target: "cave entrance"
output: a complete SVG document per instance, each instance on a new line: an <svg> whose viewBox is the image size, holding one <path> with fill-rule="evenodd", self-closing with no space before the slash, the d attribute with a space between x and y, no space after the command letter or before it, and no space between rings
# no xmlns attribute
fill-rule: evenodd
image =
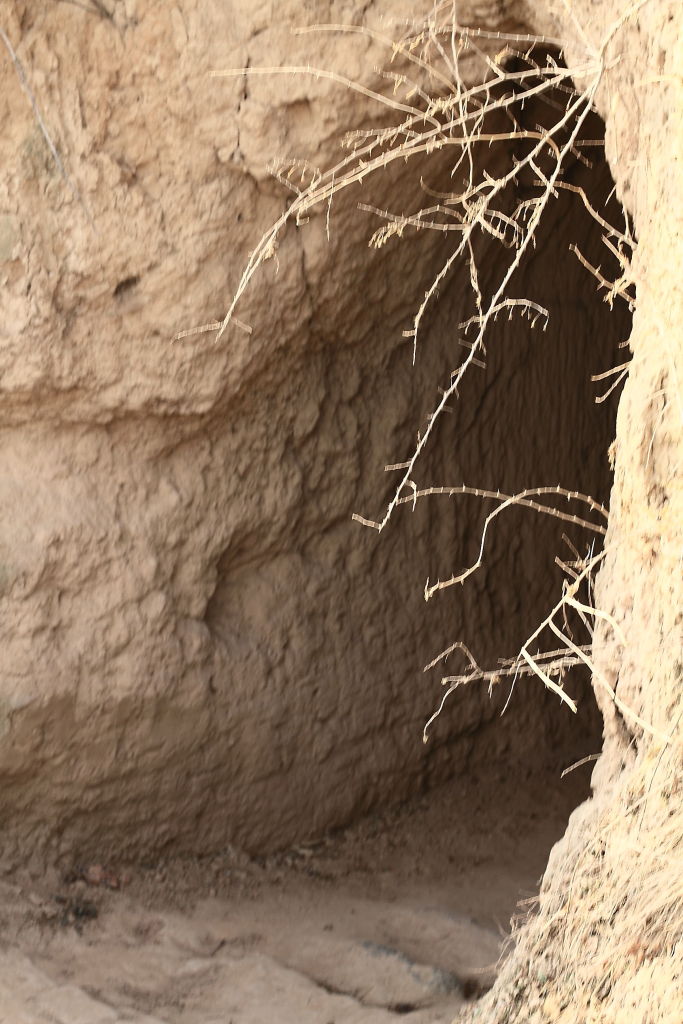
<svg viewBox="0 0 683 1024"><path fill-rule="evenodd" d="M585 663L553 677L577 708L576 715L536 674L505 670L519 652L602 544L612 479L609 452L615 433L617 381L632 323L627 302L606 303L586 264L618 276L601 228L583 198L608 221L623 218L601 147L605 127L593 114L584 127L591 144L571 159L535 240L510 281L510 295L527 296L548 313L546 330L531 331L525 319L504 316L491 327L485 349L440 422L415 487L455 489L406 503L390 529L379 536L351 535L349 543L366 553L350 570L347 600L361 599L356 654L363 664L328 724L338 741L353 753L342 754L336 783L350 799L349 814L358 823L257 863L285 873L287 913L306 918L301 938L316 935L309 953L295 956L331 1000L349 995L371 1013L410 1014L410 1020L446 1020L491 984L499 940L520 899L532 907L550 849L563 833L569 815L590 793L590 771L602 747L602 721ZM373 502L372 470L408 458L433 408L435 384L447 385L455 351L465 339L458 327L470 314L468 268L442 284L437 311L429 318L414 368L412 342L390 343L387 322L382 343L361 375L366 383L346 399L356 421L367 470L353 494L356 512ZM542 670L580 647L589 656L591 613L567 604L546 628L527 649ZM517 501L493 522L481 548L486 518L502 504L492 493L522 494L543 506L548 496L535 490L558 486L563 494L549 504L571 517L561 519ZM450 676L472 676L447 699L421 750L416 736L440 698L438 671ZM444 580L477 562L483 549L482 566L465 581L422 603L424 581ZM386 256L364 262L360 278L367 293L388 274ZM418 685L415 653L425 662L457 641L462 643ZM481 281L496 278L496 251L494 245L480 253ZM423 269L427 279L441 266L433 251ZM425 275L411 279L417 303L424 292ZM361 682L369 677L377 686L370 697ZM312 539L308 552L330 550ZM515 184L532 195L534 182ZM399 281L407 268L399 255Z"/></svg>
<svg viewBox="0 0 683 1024"><path fill-rule="evenodd" d="M388 643L402 644L405 636L433 662L431 677L413 692L442 710L430 727L419 784L428 788L449 778L512 771L521 787L541 770L558 776L576 764L576 774L565 784L577 803L588 793L591 767L601 748L602 721L590 683L590 653L592 585L604 539L612 478L609 449L615 435L616 408L632 320L628 301L605 293L622 272L607 225L619 223L630 237L603 152L604 124L591 112L566 163L534 238L505 287L511 304L491 322L484 345L452 397L404 491L396 520L380 536L371 574L372 586L387 601ZM491 294L507 269L507 238L475 249L440 283L438 300L414 352L412 339L390 349L378 373L384 420L393 403L406 402L400 381L407 375L414 383L410 416L393 415L392 450L380 449L368 423L374 463L396 462L400 476L438 401L470 347L464 325L478 310L468 260L477 261L477 290ZM432 249L414 286L417 306L444 264ZM539 192L538 174L519 175L507 211ZM449 166L443 176L420 177L425 193L444 197L452 186ZM385 671L388 707L400 706L405 676ZM538 127L547 113L542 104L529 102L514 122ZM506 158L496 154L497 174L523 161L525 149L512 146ZM452 693L441 706L440 674ZM578 579L573 605L561 598ZM532 316L516 315L528 298ZM454 585L437 592L436 584L454 578ZM371 281L373 262L369 258L364 280ZM426 609L421 599L428 590L433 597ZM397 592L401 594L401 611L393 610ZM406 269L399 256L399 279ZM557 687L544 686L543 675Z"/></svg>
<svg viewBox="0 0 683 1024"><path fill-rule="evenodd" d="M433 674L452 678L454 689L434 727L435 744L448 743L454 727L482 727L487 740L472 745L472 759L511 758L518 772L544 762L559 771L582 759L595 757L601 746L601 718L592 693L589 670L576 653L576 646L589 657L591 616L570 605L548 617L576 576L585 578L583 587L577 587L577 601L592 603L591 587L604 537L612 478L609 449L615 435L618 389L632 317L625 301L608 304L585 265L599 267L617 277L621 271L605 246L604 231L588 212L583 200L616 222L624 216L613 199L613 179L599 146L604 133L601 119L592 115L588 126L593 143L589 160L582 153L563 174L563 189L549 207L534 244L508 284L511 296L528 296L549 315L542 331L510 313L492 325L482 356L474 363L440 423L416 487L453 489L452 493L421 498L433 503L428 528L433 532L424 574L431 581L462 580L436 594L428 606L443 604L436 614L446 650L454 640L464 643L432 668ZM453 353L455 325L467 320L466 284L459 277L444 291L428 334L435 366L444 366ZM559 683L581 708L576 717L517 654L522 648L547 665L567 654L577 664ZM567 517L559 519L532 508L490 497L498 492L505 496L523 495L543 508L556 508ZM496 250L481 256L481 279L496 279ZM556 487L563 493L556 501L534 491ZM412 512L404 513L403 525L409 530ZM454 344L468 344L462 334Z"/></svg>
<svg viewBox="0 0 683 1024"><path fill-rule="evenodd" d="M140 479L137 512L126 521L139 546L117 549L118 560L139 561L142 595L132 611L139 654L114 662L123 629L112 629L105 683L125 680L124 697L100 702L90 732L63 707L29 707L6 744L7 798L25 836L44 833L70 869L54 883L27 880L34 917L74 931L63 942L27 935L25 907L13 916L15 944L32 943L64 985L29 997L72 1002L62 1015L113 1020L114 1010L187 1024L214 1019L263 1019L300 1024L336 1021L446 1020L490 983L501 936L520 896L534 899L538 876L571 811L588 794L590 767L601 746L601 721L585 670L574 669L563 684L579 708L576 716L535 676L500 671L499 659L513 659L557 601L567 572L557 562L581 561L591 544L583 527L514 502L491 526L479 571L424 605L424 580L441 581L478 560L484 521L500 500L469 492L427 497L401 506L392 527L379 535L351 523L351 512L374 514L386 463L407 459L468 339L459 326L474 314L468 265L443 279L413 364L413 342L400 334L443 264L438 245L423 233L375 251L344 230L327 245L325 213L283 238L282 263L298 267L279 292L257 294L253 337L278 336L278 344L233 345L227 376L240 379L207 410L193 408L188 430L169 440L163 422L146 423L144 454L130 471L138 422L110 425L129 482ZM584 263L605 267L603 230L581 202L579 188L609 221L612 183L598 143L602 130L594 116L584 126L590 147L570 147L563 181L508 285L507 297L528 296L549 326L532 331L516 307L492 323L483 348L434 431L417 485L513 494L556 485L606 504L611 484L608 450L614 436L615 393L601 402L631 329L627 310L607 308ZM421 674L421 665L460 641L488 675L455 689L422 745L421 730L443 694L436 673ZM134 862L124 898L81 943L80 930L94 913L85 886L120 888L122 877L101 861ZM373 205L408 207L428 188L446 195L452 181L391 175ZM496 151L507 168L523 161L543 113L526 104L530 127ZM483 286L495 280L508 237L498 216L500 250L489 240L476 250ZM533 202L543 165L513 181L513 201ZM575 606L557 624L578 645L583 621ZM457 646L443 663L447 674L463 673L464 649ZM105 1001L104 1008L71 985L76 961L79 984ZM571 515L581 519L581 499L569 498ZM257 83L239 102L258 104ZM28 770L37 744L41 747L40 768ZM8 906L27 890L6 891ZM270 317L281 299L286 314Z"/></svg>
<svg viewBox="0 0 683 1024"><path fill-rule="evenodd" d="M590 684L590 583L605 532L618 388L631 319L627 302L606 303L590 267L606 282L619 276L608 224L624 224L603 150L604 127L595 113L583 111L578 129L570 119L536 149L567 103L566 90L506 99L505 84L533 83L544 58L551 76L559 69L555 56L511 58L500 103L478 131L496 143L469 172L457 217L448 205L458 187L447 148L436 160L393 165L362 185L364 216L358 216L358 181L327 206L303 210L311 217L282 235L281 260L297 256L306 268L307 334L286 378L277 376L278 432L265 428L262 448L271 455L259 477L274 481L262 503L276 515L244 514L218 553L205 619L214 645L215 728L224 730L233 774L218 766L217 800L231 822L231 839L255 853L285 847L303 836L314 837L454 780L513 776L518 791L541 774L554 778L580 762L564 784L575 805L588 793L590 766L601 749L601 719ZM449 231L412 231L428 215L460 228L476 221L478 207L468 205L477 181L480 201L492 181L506 181L497 206L448 273ZM352 512L380 519L413 451L431 429L418 465L411 463L393 521L379 533L350 522ZM439 297L423 318L418 342L403 334L435 281ZM458 684L421 743L422 727L442 699L439 674ZM487 297L494 296L484 340L469 358ZM454 576L462 580L424 600L425 588ZM573 604L560 599L578 575L583 580ZM430 417L445 391L448 403L432 430ZM378 218L390 230L366 248ZM208 845L216 842L215 820L208 816ZM449 650L426 676L420 667ZM258 334L260 313L255 292L253 321ZM249 800L264 810L254 817ZM424 494L429 487L453 493Z"/></svg>
<svg viewBox="0 0 683 1024"><path fill-rule="evenodd" d="M265 887L255 900L267 924L261 947L316 979L320 1000L354 999L370 1014L411 1015L411 1020L446 1019L490 985L501 936L520 898L532 905L552 845L561 837L571 811L589 795L591 768L602 747L602 722L586 666L575 665L560 682L577 707L576 715L537 675L504 671L499 659L514 659L562 594L572 569L600 550L604 521L596 505L607 506L611 484L609 449L615 434L616 397L611 371L623 363L631 316L626 305L605 303L585 264L601 265L608 275L602 227L590 215L581 194L607 218L621 215L600 144L603 126L594 116L585 124L591 152L576 151L535 238L510 281L510 295L527 297L547 312L547 328L532 330L527 319L502 317L491 326L484 352L441 418L416 487L459 487L464 482L472 492L421 497L400 507L392 526L380 534L349 524L350 514L378 506L378 483L387 462L407 459L466 338L459 326L471 314L469 268L457 271L441 286L439 303L427 322L414 366L411 339L400 339L410 305L418 302L441 264L436 249L403 240L394 248L344 262L343 250L332 243L336 280L346 282L341 314L332 315L334 297L323 285L320 299L326 315L313 322L318 333L302 361L298 381L325 381L325 400L315 428L298 449L316 467L308 507L325 512L311 516L314 524L334 509L332 524L310 529L295 555L283 552L255 572L242 539L219 563L218 582L206 619L225 652L238 634L247 651L265 618L281 639L286 668L301 661L294 621L305 621L304 637L314 638L314 673L301 681L301 690L272 687L266 697L288 713L266 738L276 766L266 775L261 807L277 808L270 818L275 830L253 843L256 853L242 865L245 880L262 871ZM485 673L455 689L429 731L429 743L421 744L421 730L443 693L437 673L419 673L436 653L462 641ZM501 505L491 492L527 496L547 505L548 495L535 490L561 486L560 499L552 499L569 520L515 502L490 524L481 566L462 586L453 586L424 605L425 578L439 581L478 561L486 517ZM562 608L556 624L574 645L583 647L588 614L573 607ZM364 323L360 338L341 344L318 321ZM482 284L496 278L500 251L493 244L479 253ZM549 626L528 649L572 652ZM472 668L461 646L449 653L443 674L458 675ZM296 618L287 580L307 594L302 618ZM281 918L273 921L269 879L278 879ZM394 202L401 202L400 178L392 183ZM292 728L306 750L291 750ZM279 679L276 656L271 656L271 679ZM520 196L534 181L517 183Z"/></svg>

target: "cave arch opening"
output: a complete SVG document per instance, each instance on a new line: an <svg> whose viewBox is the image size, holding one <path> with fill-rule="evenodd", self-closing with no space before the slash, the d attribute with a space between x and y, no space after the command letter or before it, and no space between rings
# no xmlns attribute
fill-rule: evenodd
<svg viewBox="0 0 683 1024"><path fill-rule="evenodd" d="M549 313L544 331L531 331L528 322L507 316L492 326L482 358L439 423L414 487L457 490L464 485L489 493L482 498L474 493L426 496L432 507L418 512L419 502L409 502L394 528L423 543L418 560L406 556L413 543L379 560L383 571L398 556L404 565L403 586L422 594L425 578L432 584L479 562L487 518L501 503L491 494L516 495L530 489L556 486L564 492L559 507L571 508L566 493L590 497L605 511L594 534L580 522L568 523L513 504L486 534L486 549L476 576L434 598L426 615L433 615L430 638L440 637L423 660L459 641L446 666L441 660L434 668L458 684L433 725L424 771L425 786L462 771L486 772L492 761L518 775L520 781L543 768L558 777L574 765L580 773L572 779L576 803L589 793L590 766L600 753L602 720L591 686L590 659L591 623L581 609L562 607L560 642L549 620L544 631L537 630L572 580L601 549L612 480L610 447L615 435L617 402L631 327L631 303L597 286L589 268L602 267L603 283L617 279L623 267L614 259L598 217L618 224L628 216L615 199L614 183L604 155L604 122L592 111L583 128L587 149L575 148L534 242L509 283L510 294L528 296ZM463 266L441 287L437 307L429 318L416 363L423 365L417 386L418 437L432 410L428 382L449 382L455 348L467 343L459 327L468 317L469 270ZM560 686L581 709L576 718L537 675L527 675L518 653L531 635L534 639L533 655L557 648L554 655L578 662L561 677ZM414 449L415 415L399 431L397 463ZM389 365L409 374L412 341L393 348ZM480 254L480 283L497 274L495 246ZM530 103L518 121L538 125L543 117L542 103ZM514 181L517 199L539 185L532 178ZM441 706L437 675L431 694L435 708ZM573 504L577 520L589 517ZM489 671L472 671L472 652L478 667ZM440 188L449 188L447 169ZM572 657L577 645L586 657ZM441 265L431 252L432 267ZM430 180L435 195L440 184Z"/></svg>
<svg viewBox="0 0 683 1024"><path fill-rule="evenodd" d="M271 811L260 820L249 819L244 807L233 817L235 835L251 849L282 847L303 835L318 835L454 779L511 773L519 785L543 771L555 778L578 763L566 786L575 805L589 792L590 766L601 749L601 718L578 646L590 663L590 617L579 607L562 606L545 630L538 630L580 567L600 550L611 483L610 444L614 440L618 375L630 329L630 305L614 294L608 304L589 267L613 281L622 269L603 225L624 220L604 153L604 124L592 110L583 117L578 137L567 126L530 165L526 158L558 113L555 92L495 108L483 134L497 139L469 174L481 180L510 176L496 223L512 222L547 185L557 147L564 147L562 164L530 243L506 280L504 315L492 318L481 350L432 433L411 488L469 488L468 493L429 496L397 508L396 519L379 535L350 521L353 512L371 516L391 497L393 484L387 463L404 466L469 343L464 324L477 312L476 293L493 293L519 240L499 229L474 239L468 253L441 281L416 347L406 328L440 270L448 234L405 230L386 245L366 247L378 214L391 204L414 227L426 197L447 196L454 187L450 155L384 170L363 186L360 216L357 185L282 234L280 258L303 261L307 310L303 344L285 381L256 362L259 387L272 389L288 417L275 436L267 424L259 444L287 470L288 515L268 490L269 517L246 515L217 553L205 621L215 646L214 690L218 705L243 677L259 677L248 698L232 705L231 749L238 773ZM478 562L484 526L504 495L527 493L531 506L515 501L490 523L481 564L466 582L424 601L425 579L434 583ZM530 657L555 650L555 661L577 661L552 693L519 657L528 640ZM438 675L467 677L470 656L480 669L447 699L423 747L420 734L443 694ZM456 642L461 645L425 676L421 667ZM220 797L232 810L235 781L226 778ZM260 290L255 288L251 310L258 334ZM535 501L561 512L559 519L532 507ZM280 299L275 284L268 310Z"/></svg>

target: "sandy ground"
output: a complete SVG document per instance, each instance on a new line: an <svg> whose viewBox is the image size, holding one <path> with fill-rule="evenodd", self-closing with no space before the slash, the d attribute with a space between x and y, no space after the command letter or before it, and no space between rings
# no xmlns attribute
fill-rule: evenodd
<svg viewBox="0 0 683 1024"><path fill-rule="evenodd" d="M462 1006L490 987L501 947L518 900L533 898L551 845L560 835L586 778L582 768L564 781L499 779L445 787L393 811L368 818L345 832L260 860L230 849L209 860L175 860L137 868L105 864L76 865L61 874L28 869L1 882L0 920L4 950L0 955L0 1021L4 1024L99 1024L128 1021L138 1024L379 1024L404 1016L416 1024L449 1022Z"/></svg>

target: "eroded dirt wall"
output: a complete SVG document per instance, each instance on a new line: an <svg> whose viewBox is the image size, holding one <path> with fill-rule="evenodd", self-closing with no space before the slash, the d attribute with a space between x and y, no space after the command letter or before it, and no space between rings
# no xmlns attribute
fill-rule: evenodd
<svg viewBox="0 0 683 1024"><path fill-rule="evenodd" d="M212 80L210 68L314 63L360 78L384 56L365 38L293 37L289 28L303 21L361 21L364 6L328 4L304 13L299 5L196 3L125 2L106 19L67 3L9 5L3 25L63 162L66 182L50 152L6 47L0 64L5 175L0 188L2 287L0 434L1 667L0 820L6 857L24 857L27 843L54 856L99 849L135 856L166 845L198 852L234 842L257 850L277 846L342 823L381 800L396 799L476 763L535 763L589 753L597 739L589 705L578 727L567 727L538 685L521 686L502 724L488 725L507 695L476 690L453 699L427 748L420 731L439 696L438 680L421 676L421 666L450 641L463 637L484 663L514 653L553 597L553 562L562 530L545 524L525 533L523 515L494 536L489 562L472 587L425 607L421 592L427 572L446 572L476 551L482 507L421 505L380 538L350 522L353 510L375 515L388 492L384 464L405 457L453 361L467 278L452 281L413 370L411 345L400 337L440 258L438 237L423 235L376 254L366 249L369 220L353 216L356 196L334 208L327 242L324 215L291 232L238 313L253 334L235 329L218 344L209 332L172 342L175 332L221 317L260 230L284 209L284 191L267 176L268 159L286 152L324 161L339 130L364 123L367 102L329 83L304 78ZM434 482L515 488L557 482L606 496L610 414L594 405L588 377L610 366L625 325L588 299L582 269L556 241L569 220L590 254L596 235L563 199L534 259L552 269L537 297L554 307L551 328L538 339L514 323L507 329L426 463ZM388 182L376 205L416 203L418 176ZM379 5L373 15L401 16L395 4Z"/></svg>

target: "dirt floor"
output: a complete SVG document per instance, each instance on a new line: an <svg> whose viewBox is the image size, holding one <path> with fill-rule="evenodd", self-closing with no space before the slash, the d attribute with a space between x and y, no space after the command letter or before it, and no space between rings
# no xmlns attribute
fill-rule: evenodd
<svg viewBox="0 0 683 1024"><path fill-rule="evenodd" d="M407 1018L418 1024L445 1022L490 986L511 917L520 899L530 907L551 846L562 833L570 811L585 794L588 771L584 766L562 780L496 778L453 783L396 810L368 818L349 830L265 859L229 850L209 860L171 860L133 869L107 863L104 846L101 864L76 864L59 875L28 867L0 882L0 1021L4 1024L99 1024L127 1021L145 1024L357 1024Z"/></svg>

